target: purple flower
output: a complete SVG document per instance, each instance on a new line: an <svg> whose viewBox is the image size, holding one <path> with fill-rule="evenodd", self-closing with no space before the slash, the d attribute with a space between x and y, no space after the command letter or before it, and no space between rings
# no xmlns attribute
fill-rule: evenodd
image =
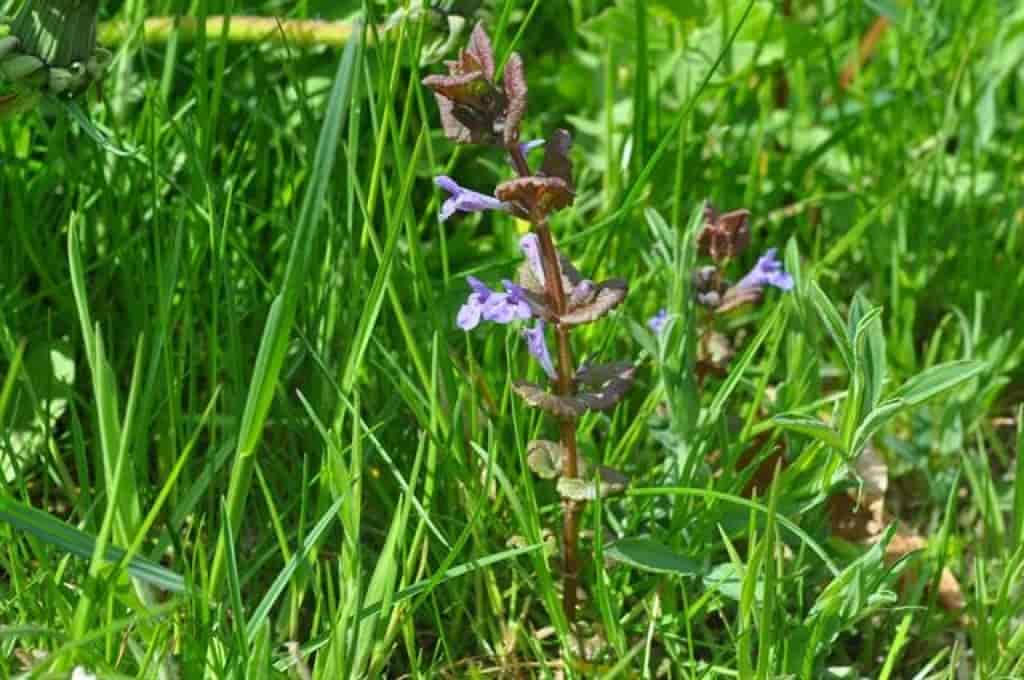
<svg viewBox="0 0 1024 680"><path fill-rule="evenodd" d="M791 290L794 284L793 277L782 269L782 264L777 258L777 248L771 248L760 258L754 268L736 284L735 289L741 289L762 288L767 285L773 286L783 290Z"/></svg>
<svg viewBox="0 0 1024 680"><path fill-rule="evenodd" d="M520 249L527 261L535 278L542 287L545 280L542 262L540 254L539 238L533 233L528 233L521 238L519 242Z"/></svg>
<svg viewBox="0 0 1024 680"><path fill-rule="evenodd" d="M457 316L457 326L466 331L473 330L482 320L502 324L506 324L519 320L526 320L532 317L532 311L521 288L510 281L504 281L505 292L494 291L476 277L468 276L467 281L472 291L467 300L460 309Z"/></svg>
<svg viewBox="0 0 1024 680"><path fill-rule="evenodd" d="M504 279L503 283L506 292L493 294L484 305L483 316L485 320L504 325L519 320L529 320L532 316L532 312L522 288L510 281Z"/></svg>
<svg viewBox="0 0 1024 680"><path fill-rule="evenodd" d="M668 314L667 309L663 308L658 311L656 315L649 319L647 322L648 327L652 330L655 335L660 335L664 329L668 321Z"/></svg>
<svg viewBox="0 0 1024 680"><path fill-rule="evenodd" d="M545 337L545 322L541 319L537 319L536 324L531 328L524 328L522 332L527 343L528 349L531 354L540 364L547 375L554 381L557 376L550 353L548 349Z"/></svg>
<svg viewBox="0 0 1024 680"><path fill-rule="evenodd" d="M449 197L442 205L439 216L441 222L445 221L456 212L476 212L488 210L497 210L508 211L507 206L497 198L464 188L448 176L437 176L435 180L435 184L449 193Z"/></svg>
<svg viewBox="0 0 1024 680"><path fill-rule="evenodd" d="M469 296L466 303L462 305L457 316L457 325L464 330L468 331L474 329L480 322L486 302L496 294L476 277L468 276L467 281L473 292Z"/></svg>

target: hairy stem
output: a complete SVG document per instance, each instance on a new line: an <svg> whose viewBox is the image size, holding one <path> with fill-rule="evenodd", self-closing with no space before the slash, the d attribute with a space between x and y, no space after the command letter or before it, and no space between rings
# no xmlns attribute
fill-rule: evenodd
<svg viewBox="0 0 1024 680"><path fill-rule="evenodd" d="M564 502L562 548L563 564L563 609L570 627L575 621L579 566L578 545L580 504L565 498ZM558 258L550 228L546 221L534 222L534 232L538 237L546 292L556 313L560 315L568 311ZM560 395L569 396L575 391L574 377L575 369L569 335L569 328L556 323L558 358L556 387ZM560 441L566 453L563 463L562 476L570 479L578 477L578 459L575 418L567 417L560 420ZM517 143L507 148L519 176L526 176L530 174L524 154Z"/></svg>
<svg viewBox="0 0 1024 680"><path fill-rule="evenodd" d="M578 532L579 504L567 498L564 502L562 547L563 555L563 609L570 625L575 622L576 599L579 567L578 550ZM567 310L555 248L549 226L545 223L534 226L539 239L547 292L552 299L557 313L562 314ZM575 389L573 378L575 370L569 338L569 327L556 325L556 335L558 348L557 387L559 393L564 396L571 395ZM566 453L563 463L562 477L572 479L578 477L578 458L576 436L576 418L567 417L560 420L560 439Z"/></svg>

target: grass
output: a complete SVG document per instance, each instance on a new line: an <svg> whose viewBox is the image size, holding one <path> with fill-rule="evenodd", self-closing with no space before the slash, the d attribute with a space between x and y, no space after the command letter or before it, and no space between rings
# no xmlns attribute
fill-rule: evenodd
<svg viewBox="0 0 1024 680"><path fill-rule="evenodd" d="M179 3L125 1L101 9L117 57L102 89L77 102L93 126L52 105L0 125L0 675L64 678L79 664L103 678L339 677L1023 678L1024 475L1020 475L1024 277L1020 187L1024 13L1012 3L963 0L911 3L617 0L475 2L501 53L522 52L530 85L529 137L573 128L577 201L552 221L555 237L583 272L629 279L631 294L610 320L578 333L577 353L636 358L638 382L618 410L582 419L581 451L632 476L626 494L588 504L582 515L585 599L575 634L562 616L557 541L561 505L553 485L531 475L524 444L555 429L511 394L511 383L531 368L515 331L462 333L453 324L470 273L495 282L516 263L521 224L507 215L472 215L439 225L433 176L445 172L482 191L511 175L498 156L443 139L433 98L418 82L457 47L440 23L387 2L191 3L194 17L231 14L364 22L340 48L226 36L239 17L147 41L134 25L183 10ZM704 321L688 295L700 205L709 196L721 207L751 209L754 245L731 272L737 276L767 247L779 247L798 285L719 323L739 347L726 376L694 378L695 325ZM856 472L873 459L886 471L885 522L862 541L838 527L836 500L869 494ZM844 90L840 76L882 15L888 28ZM643 325L662 306L678 315L660 342ZM861 518L866 502L842 506L840 521ZM915 552L893 548L916 534Z"/></svg>

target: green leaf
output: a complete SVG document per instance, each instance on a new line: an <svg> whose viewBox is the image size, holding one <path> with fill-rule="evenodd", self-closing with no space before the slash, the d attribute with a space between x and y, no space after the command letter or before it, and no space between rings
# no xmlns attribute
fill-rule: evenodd
<svg viewBox="0 0 1024 680"><path fill-rule="evenodd" d="M847 454L850 459L856 458L874 434L899 412L907 406L906 402L900 399L891 399L884 402L868 413L864 420L855 431L848 447Z"/></svg>
<svg viewBox="0 0 1024 680"><path fill-rule="evenodd" d="M804 434L816 439L841 452L844 448L840 435L831 427L817 418L800 414L792 413L778 415L773 418L773 422L783 429Z"/></svg>
<svg viewBox="0 0 1024 680"><path fill-rule="evenodd" d="M345 113L352 98L361 55L360 40L353 34L339 62L331 92L327 113L319 135L309 180L292 240L281 291L274 299L262 335L254 369L249 383L228 490L228 521L235 532L240 528L255 464L252 457L261 438L272 400L280 381L282 367L295 322L296 313L303 299L313 247L318 238L321 218L326 208L328 187L338 148ZM215 552L209 580L209 596L217 596L223 576L226 546L223 532Z"/></svg>
<svg viewBox="0 0 1024 680"><path fill-rule="evenodd" d="M836 308L831 301L816 282L812 282L809 291L809 296L823 324L835 343L848 370L852 372L854 368L854 351L844 323Z"/></svg>
<svg viewBox="0 0 1024 680"><path fill-rule="evenodd" d="M620 539L604 550L604 555L628 565L648 572L694 576L701 572L698 564L692 560L677 554L667 547L649 537L640 537Z"/></svg>
<svg viewBox="0 0 1024 680"><path fill-rule="evenodd" d="M864 390L864 410L874 409L880 400L886 373L886 343L880 318L882 307L872 307L862 295L858 294L855 298L855 307L859 308L854 333L853 343L857 367L860 374ZM851 321L855 318L851 309Z"/></svg>
<svg viewBox="0 0 1024 680"><path fill-rule="evenodd" d="M891 397L905 401L908 407L917 405L978 375L988 368L987 363L974 360L960 360L937 365L927 369L906 381Z"/></svg>
<svg viewBox="0 0 1024 680"><path fill-rule="evenodd" d="M305 539L300 550L293 554L290 560L279 573L261 601L254 611L247 624L247 639L250 644L256 644L258 636L261 632L271 609L286 587L289 580L300 566L306 561L310 552L324 532L336 517L346 497L342 495L327 510Z"/></svg>
<svg viewBox="0 0 1024 680"><path fill-rule="evenodd" d="M743 353L730 369L729 374L717 391L707 412L707 422L715 422L719 418L727 400L738 385L741 379L752 362L756 354L779 322L785 310L785 306L779 305L775 309L771 316L763 323L757 335L746 346Z"/></svg>
<svg viewBox="0 0 1024 680"><path fill-rule="evenodd" d="M40 540L73 555L87 560L92 558L96 541L95 537L64 522L41 510L23 504L10 498L0 495L0 520L7 522L16 528L31 534ZM139 557L135 557L128 562L127 569L130 575L152 585L171 592L185 592L184 577L152 561ZM104 555L107 562L117 562L125 552L113 546L107 548Z"/></svg>
<svg viewBox="0 0 1024 680"><path fill-rule="evenodd" d="M742 587L743 583L740 569L734 564L730 562L717 565L703 579L705 587L716 591L723 596L736 602L740 601L742 593ZM763 580L758 579L754 591L754 600L758 605L763 599Z"/></svg>
<svg viewBox="0 0 1024 680"><path fill-rule="evenodd" d="M1013 509L1010 535L1012 543L1011 549L1017 549L1024 544L1024 462L1019 454L1024 451L1024 404L1019 404L1016 412L1017 430L1017 447L1018 455L1016 461L1016 466L1013 497Z"/></svg>

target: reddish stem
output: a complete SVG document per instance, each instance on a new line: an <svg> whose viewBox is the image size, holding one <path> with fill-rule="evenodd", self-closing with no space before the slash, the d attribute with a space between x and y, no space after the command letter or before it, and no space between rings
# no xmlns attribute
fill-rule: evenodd
<svg viewBox="0 0 1024 680"><path fill-rule="evenodd" d="M570 626L575 622L579 567L578 544L580 504L566 498L564 502L562 547L563 565L563 610ZM546 221L534 222L534 231L538 238L546 293L557 316L568 312L557 251L555 247L550 228ZM558 348L558 360L556 386L560 396L571 396L575 391L574 377L575 369L569 335L569 327L556 323L556 336ZM560 441L566 453L563 463L562 477L572 479L578 477L578 457L576 435L576 418L567 417L560 420ZM508 148L514 166L520 176L528 176L530 171L521 148L516 143Z"/></svg>

